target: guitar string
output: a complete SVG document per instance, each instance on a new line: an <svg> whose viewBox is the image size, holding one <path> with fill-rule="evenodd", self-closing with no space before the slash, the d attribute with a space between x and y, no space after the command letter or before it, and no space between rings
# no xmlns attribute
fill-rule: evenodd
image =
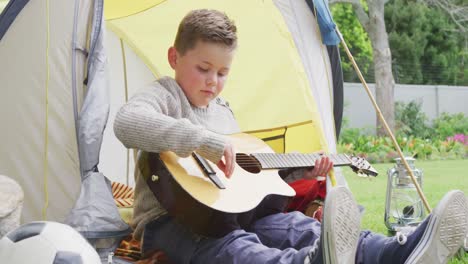
<svg viewBox="0 0 468 264"><path fill-rule="evenodd" d="M261 160L263 161L269 158L262 157L256 158L258 157L236 157L236 160L239 160L250 161L254 163L258 161L255 160ZM353 161L349 160L336 159L332 159L332 161L342 163L353 163ZM290 159L292 161L288 161L287 159L283 159L279 162L293 162L298 160ZM319 159L306 160L302 159L300 160L308 162L314 162ZM285 157L277 157L275 158L272 159L278 159L283 158ZM359 162L363 162L365 160L363 160Z"/></svg>
<svg viewBox="0 0 468 264"><path fill-rule="evenodd" d="M254 166L262 165L262 163L260 162L253 161L250 159L236 159L236 162L240 165L250 165ZM295 167L304 167L315 166L315 161L310 161L311 165L304 164L301 164L297 165L291 164L295 162L290 162L290 164L287 164L283 166L290 167L288 166ZM345 165L352 164L352 162L334 162L334 165ZM281 163L281 165L283 164L285 163ZM273 164L276 165L278 164Z"/></svg>
<svg viewBox="0 0 468 264"><path fill-rule="evenodd" d="M246 164L258 164L262 162L258 161L255 161L251 159L246 159L236 158L237 163L238 162L242 162ZM354 162L349 162L347 161L343 162L337 161L333 161L333 163L338 164L351 164ZM313 160L309 161L306 161L302 162L302 164L313 163L318 160ZM274 162L277 163L294 163L294 161L283 161L281 162ZM262 161L264 161L263 159Z"/></svg>
<svg viewBox="0 0 468 264"><path fill-rule="evenodd" d="M284 157L296 157L292 155L294 154L276 154L272 153L272 155L264 155L267 154L271 154L269 153L258 153L252 154L236 153L239 154L244 154L242 155L238 155L241 157L239 158L251 159L256 156L269 156L277 158ZM329 157L335 159L339 159L343 157L343 156L338 155L323 155L305 154L300 154L302 155L297 155L306 158L312 158ZM346 156L344 156L344 157L348 157Z"/></svg>
<svg viewBox="0 0 468 264"><path fill-rule="evenodd" d="M238 159L236 156L236 163L240 166L244 168L254 168L269 169L292 168L301 168L314 167L316 164L310 165L294 165L290 164L286 165L268 164L265 164L265 157L261 157L264 164L262 165L260 161L252 160L256 158L252 156L240 156ZM334 162L334 166L342 165L340 166L349 165L362 169L366 169L368 170L373 168L370 164L366 164L367 162L364 158L359 158L359 162L353 162L349 157L347 161L343 162L342 160L340 163L339 159L343 156L338 154L339 155L334 155L330 157L339 161L338 162ZM278 156L266 155L275 158L281 157L279 158L287 158L289 155L282 155ZM280 162L285 162L284 159L278 163L284 164ZM266 154L276 154L274 153L263 153ZM261 154L262 153L257 153L253 155ZM311 158L309 155L307 158ZM315 161L309 161L312 163Z"/></svg>
<svg viewBox="0 0 468 264"><path fill-rule="evenodd" d="M262 165L260 161L255 161L254 159L253 161L254 157L242 157L236 158L236 162L240 165L252 167L262 167ZM334 161L334 165L354 165L352 164L361 165L356 167L360 167L369 166L371 165L364 165L366 163L364 159L360 159L360 162L345 161L343 162L336 158L333 158L337 161ZM277 167L311 167L315 166L315 164L308 166L310 165L293 165L294 161L290 161L289 164L282 166L277 165L279 166ZM276 156L284 158L288 156L286 155ZM312 163L316 161L318 159L314 159L316 160L307 161ZM284 160L281 161L283 162L274 162L284 164ZM264 157L259 158L264 160ZM265 153L268 154L270 153ZM306 157L309 158L311 157ZM276 165L278 164L273 164Z"/></svg>

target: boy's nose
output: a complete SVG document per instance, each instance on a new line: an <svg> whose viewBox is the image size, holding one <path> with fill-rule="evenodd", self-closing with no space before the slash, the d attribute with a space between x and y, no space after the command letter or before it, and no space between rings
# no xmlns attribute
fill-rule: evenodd
<svg viewBox="0 0 468 264"><path fill-rule="evenodd" d="M217 75L215 74L213 75L208 76L207 81L206 79L206 84L209 86L216 86L217 84Z"/></svg>

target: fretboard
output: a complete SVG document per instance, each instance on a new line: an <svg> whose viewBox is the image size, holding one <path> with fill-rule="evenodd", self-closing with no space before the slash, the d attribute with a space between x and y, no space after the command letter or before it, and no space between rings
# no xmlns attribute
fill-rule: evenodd
<svg viewBox="0 0 468 264"><path fill-rule="evenodd" d="M293 168L310 167L315 165L315 161L320 158L324 156L323 154L313 153L309 154L291 153L280 154L274 153L256 153L250 155L257 159L260 164L262 169L274 169ZM328 154L327 156L329 157L335 166L347 166L352 164L351 159L345 154Z"/></svg>

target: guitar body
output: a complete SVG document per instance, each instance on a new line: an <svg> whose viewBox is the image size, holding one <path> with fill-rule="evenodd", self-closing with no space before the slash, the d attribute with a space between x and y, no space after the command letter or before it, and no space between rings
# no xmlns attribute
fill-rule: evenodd
<svg viewBox="0 0 468 264"><path fill-rule="evenodd" d="M170 214L183 224L188 226L194 231L200 234L217 237L239 228L245 228L254 220L273 213L282 212L289 201L287 197L295 196L295 191L285 182L281 178L276 169L262 171L258 173L250 173L236 164L233 174L229 180L220 169L214 164L208 161L224 188L220 188L209 179L204 171L193 156L182 158L171 152L155 153L141 152L138 159L137 166L157 199ZM229 137L237 152L250 153L273 153L270 147L261 140L246 134L237 134Z"/></svg>

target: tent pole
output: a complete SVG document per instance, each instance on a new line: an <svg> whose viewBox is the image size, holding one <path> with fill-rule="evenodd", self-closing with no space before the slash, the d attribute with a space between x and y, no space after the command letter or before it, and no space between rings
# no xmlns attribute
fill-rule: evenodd
<svg viewBox="0 0 468 264"><path fill-rule="evenodd" d="M431 207L430 207L424 194L414 175L412 170L406 160L400 148L396 139L388 125L380 109L365 80L346 43L340 31L336 28L337 35L338 35L344 48L346 53L352 64L372 103L377 113L377 115L391 139L393 144L397 151L400 158L409 174L412 181L424 205L429 213L431 212Z"/></svg>
<svg viewBox="0 0 468 264"><path fill-rule="evenodd" d="M125 50L123 39L119 38L121 48L122 56L123 62L122 60L123 70L124 81L125 91L125 103L129 102L128 101L128 87L127 70ZM129 178L130 172L129 173L130 167L130 151L128 148L126 151L126 175L125 173L126 178L126 182L127 186L130 186L129 182Z"/></svg>

